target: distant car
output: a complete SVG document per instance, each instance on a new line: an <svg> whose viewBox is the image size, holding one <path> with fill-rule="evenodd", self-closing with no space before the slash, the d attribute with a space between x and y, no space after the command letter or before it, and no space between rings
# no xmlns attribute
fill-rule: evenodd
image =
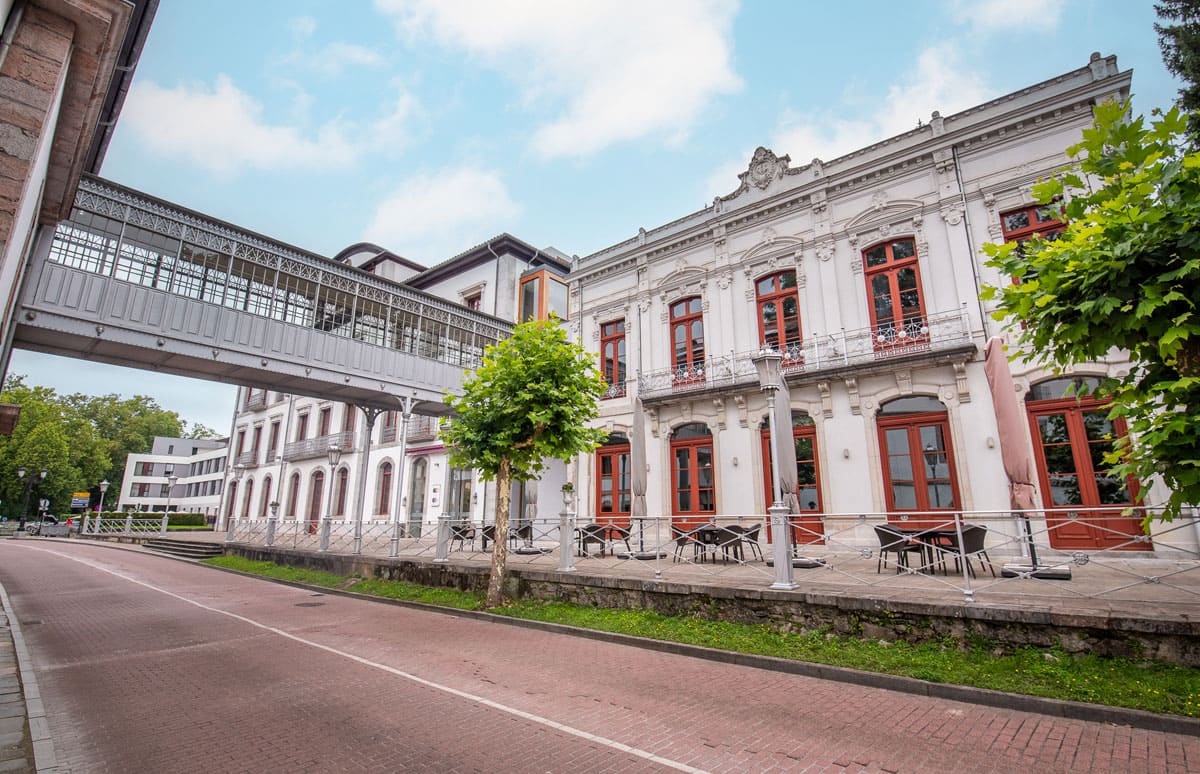
<svg viewBox="0 0 1200 774"><path fill-rule="evenodd" d="M27 520L26 525L26 533L30 535L36 535L40 534L42 525L55 525L59 523L59 519L55 516L47 513L42 515L40 519L36 517Z"/></svg>

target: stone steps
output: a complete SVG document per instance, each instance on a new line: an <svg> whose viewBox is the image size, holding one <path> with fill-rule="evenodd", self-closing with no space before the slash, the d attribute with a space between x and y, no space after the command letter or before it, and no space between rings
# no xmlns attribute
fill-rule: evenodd
<svg viewBox="0 0 1200 774"><path fill-rule="evenodd" d="M152 538L144 541L143 546L148 549L181 557L199 560L220 556L224 554L223 546L215 543L165 538Z"/></svg>

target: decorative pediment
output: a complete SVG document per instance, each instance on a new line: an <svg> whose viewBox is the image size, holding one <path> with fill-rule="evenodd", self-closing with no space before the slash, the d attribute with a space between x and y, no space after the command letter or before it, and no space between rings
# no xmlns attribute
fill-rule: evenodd
<svg viewBox="0 0 1200 774"><path fill-rule="evenodd" d="M845 226L845 230L849 232L863 232L884 224L892 225L920 214L924 206L923 202L916 200L899 200L892 202L888 202L885 194L879 191L874 198L871 206L852 218Z"/></svg>
<svg viewBox="0 0 1200 774"><path fill-rule="evenodd" d="M770 150L760 146L755 150L746 172L739 174L739 180L745 185L752 185L764 191L775 180L783 176L789 167L790 157L786 155L778 157Z"/></svg>
<svg viewBox="0 0 1200 774"><path fill-rule="evenodd" d="M701 294L707 279L707 271L703 268L687 266L680 264L677 268L658 283L659 292L663 302L668 302L680 296Z"/></svg>

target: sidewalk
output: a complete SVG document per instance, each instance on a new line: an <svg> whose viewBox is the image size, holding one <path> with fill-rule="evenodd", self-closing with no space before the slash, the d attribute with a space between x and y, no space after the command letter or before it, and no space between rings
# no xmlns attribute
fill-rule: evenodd
<svg viewBox="0 0 1200 774"><path fill-rule="evenodd" d="M0 664L0 772L36 772L40 774L51 774L57 770L55 754L31 662L19 624L16 619L6 590L0 585Z"/></svg>

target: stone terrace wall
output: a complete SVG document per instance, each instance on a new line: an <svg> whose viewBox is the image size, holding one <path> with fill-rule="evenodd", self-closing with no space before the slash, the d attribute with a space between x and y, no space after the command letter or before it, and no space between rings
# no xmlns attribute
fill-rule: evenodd
<svg viewBox="0 0 1200 774"><path fill-rule="evenodd" d="M1059 648L1067 652L1150 660L1200 667L1200 622L1022 610L1018 607L977 603L973 605L896 601L876 598L661 582L509 567L508 591L513 597L565 602L598 607L651 610L666 615L768 625L783 631L802 632L823 629L843 635L913 643L984 638L1000 647ZM226 552L247 558L331 572L485 593L489 568L438 564L425 560L325 555L256 546L226 545Z"/></svg>

